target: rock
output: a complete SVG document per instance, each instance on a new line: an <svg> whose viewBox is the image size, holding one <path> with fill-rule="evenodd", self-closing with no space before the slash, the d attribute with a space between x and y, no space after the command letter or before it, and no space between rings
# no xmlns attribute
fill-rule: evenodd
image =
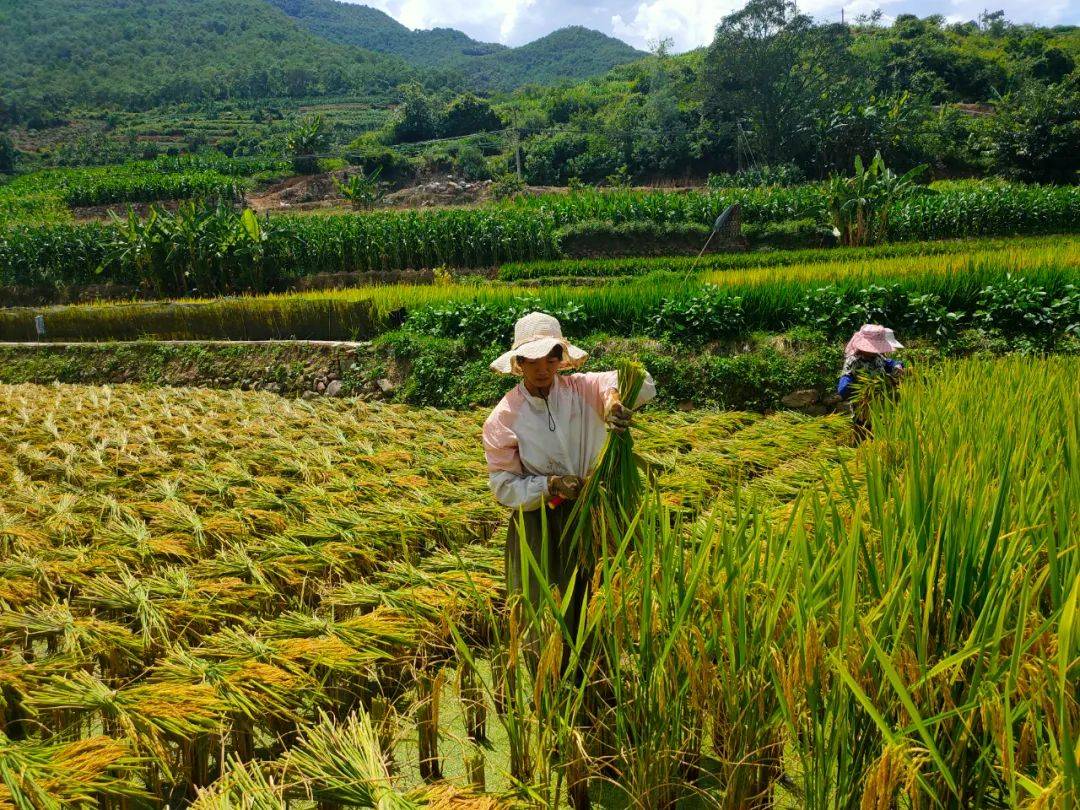
<svg viewBox="0 0 1080 810"><path fill-rule="evenodd" d="M781 403L786 407L794 409L804 409L818 403L820 398L819 393L814 389L802 389L793 392L785 396L781 399Z"/></svg>
<svg viewBox="0 0 1080 810"><path fill-rule="evenodd" d="M334 379L326 386L325 395L329 397L338 397L342 395L342 389L343 385L340 380Z"/></svg>
<svg viewBox="0 0 1080 810"><path fill-rule="evenodd" d="M320 396L315 391L307 390L301 394L301 399L306 400L314 400Z"/></svg>
<svg viewBox="0 0 1080 810"><path fill-rule="evenodd" d="M321 394L326 391L327 385L324 380L320 379L321 380L317 381L315 389L317 393Z"/></svg>
<svg viewBox="0 0 1080 810"><path fill-rule="evenodd" d="M383 394L388 395L394 391L396 387L390 379L382 378L376 381L376 385Z"/></svg>
<svg viewBox="0 0 1080 810"><path fill-rule="evenodd" d="M829 408L835 408L843 402L841 398L836 392L831 392L821 398L821 404Z"/></svg>
<svg viewBox="0 0 1080 810"><path fill-rule="evenodd" d="M282 391L282 386L277 383L269 383L265 385L264 390L271 393L276 394L280 394Z"/></svg>
<svg viewBox="0 0 1080 810"><path fill-rule="evenodd" d="M689 400L685 400L678 403L678 410L686 412L692 411L694 408L694 403Z"/></svg>

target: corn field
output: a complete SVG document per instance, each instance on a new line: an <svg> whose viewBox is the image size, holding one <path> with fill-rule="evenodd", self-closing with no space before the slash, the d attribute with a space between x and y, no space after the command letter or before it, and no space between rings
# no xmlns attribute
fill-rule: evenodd
<svg viewBox="0 0 1080 810"><path fill-rule="evenodd" d="M167 217L158 211L157 222L71 225L50 214L51 224L26 223L0 231L0 285L51 286L113 282L171 295L195 296L213 289L265 292L286 290L303 276L320 273L389 271L438 267L483 268L518 261L552 259L560 256L558 229L575 223L594 222L710 225L731 202L741 203L745 222L758 224L810 219L825 224L824 191L816 186L695 192L586 191L540 196L465 209L390 211L328 216L276 216L262 219L258 275L247 272L251 259L244 244L230 240L239 212L192 209L162 230ZM1080 191L1075 187L1024 186L994 183L945 184L897 202L890 214L890 238L898 240L1025 234L1073 233L1080 221ZM29 175L0 190L0 216L12 218L41 209L39 204L23 210L19 194L59 193L68 204L172 198L232 198L239 190L237 178L210 169L175 173L129 169L88 169L50 175ZM221 277L195 285L183 279L204 277L209 271Z"/></svg>

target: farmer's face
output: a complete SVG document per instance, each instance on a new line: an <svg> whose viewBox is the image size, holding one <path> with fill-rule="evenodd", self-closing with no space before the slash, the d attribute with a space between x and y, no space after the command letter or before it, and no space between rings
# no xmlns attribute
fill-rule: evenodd
<svg viewBox="0 0 1080 810"><path fill-rule="evenodd" d="M561 347L555 347L548 356L533 360L519 357L518 363L522 371L525 383L528 390L533 393L547 393L562 362Z"/></svg>

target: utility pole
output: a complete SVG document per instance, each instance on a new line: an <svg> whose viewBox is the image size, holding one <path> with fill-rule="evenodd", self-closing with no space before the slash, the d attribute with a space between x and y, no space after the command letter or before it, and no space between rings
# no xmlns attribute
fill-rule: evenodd
<svg viewBox="0 0 1080 810"><path fill-rule="evenodd" d="M519 180L523 179L522 178L521 151L520 142L520 137L519 116L515 111L514 122L514 147L516 167L516 173Z"/></svg>

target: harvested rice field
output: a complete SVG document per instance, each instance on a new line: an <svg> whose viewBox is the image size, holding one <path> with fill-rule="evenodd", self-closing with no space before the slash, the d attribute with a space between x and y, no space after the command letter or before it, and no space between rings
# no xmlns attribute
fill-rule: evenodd
<svg viewBox="0 0 1080 810"><path fill-rule="evenodd" d="M468 622L474 600L500 600L503 510L489 494L479 436L483 415L322 401L314 404L258 393L163 389L16 386L0 388L0 627L3 733L13 747L2 754L31 764L0 789L0 805L24 806L19 796L52 796L62 804L104 797L120 802L191 798L233 759L277 760L297 751L298 734L342 732L318 721L378 702L395 711L414 705L417 675L454 662L450 625ZM835 460L851 456L844 420L718 412L652 415L642 420L640 448L655 465L664 501L679 512L693 512L740 481L779 504L791 498L792 464L810 481Z"/></svg>
<svg viewBox="0 0 1080 810"><path fill-rule="evenodd" d="M594 575L584 635L568 636L559 598L548 599L528 620L503 606L505 514L490 495L479 437L484 415L328 400L309 402L255 392L64 386L0 386L0 808L485 808L582 806L652 808L685 807L1072 807L1080 785L1080 466L1080 359L1012 359L949 365L905 383L901 399L874 405L875 437L856 447L846 418L729 412L645 413L634 428L635 449L651 471L642 506Z"/></svg>

